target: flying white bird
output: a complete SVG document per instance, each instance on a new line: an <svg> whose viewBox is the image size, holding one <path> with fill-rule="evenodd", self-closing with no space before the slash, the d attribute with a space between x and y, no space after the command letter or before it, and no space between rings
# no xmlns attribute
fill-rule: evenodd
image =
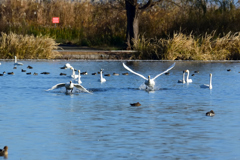
<svg viewBox="0 0 240 160"><path fill-rule="evenodd" d="M23 65L23 63L19 62L17 62L17 57L15 55L15 61L14 65Z"/></svg>
<svg viewBox="0 0 240 160"><path fill-rule="evenodd" d="M69 84L68 82L66 83L61 83L57 84L51 88L47 90L45 91L47 91L59 88L64 87L66 88L66 92L69 90L72 92L74 88L75 87L80 90L84 92L90 93L92 92L90 92L81 85L79 84L74 84L71 80Z"/></svg>
<svg viewBox="0 0 240 160"><path fill-rule="evenodd" d="M210 72L209 77L210 77L209 84L205 84L199 86L202 88L207 88L212 89L212 74Z"/></svg>
<svg viewBox="0 0 240 160"><path fill-rule="evenodd" d="M134 74L135 74L141 77L146 80L145 83L145 85L151 89L153 89L155 85L155 81L154 80L158 77L172 69L175 65L175 63L171 65L168 69L161 73L155 76L154 78L150 79L150 75L147 77L149 78L147 78L140 74L135 72L128 67L123 63L124 68L133 73Z"/></svg>

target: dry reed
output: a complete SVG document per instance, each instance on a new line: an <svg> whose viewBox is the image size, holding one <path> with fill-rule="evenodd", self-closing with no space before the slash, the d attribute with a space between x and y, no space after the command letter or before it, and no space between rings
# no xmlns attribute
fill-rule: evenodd
<svg viewBox="0 0 240 160"><path fill-rule="evenodd" d="M50 38L47 36L39 36L35 37L32 35L25 35L25 36L12 33L8 34L2 32L1 34L0 41L0 57L4 59L10 59L16 56L20 59L31 59L35 58L42 59L50 59L54 51L53 50L58 48L58 44L53 40L55 39Z"/></svg>
<svg viewBox="0 0 240 160"><path fill-rule="evenodd" d="M143 36L136 40L134 40L134 45L135 49L139 51L135 58L152 59L152 55L155 55L154 58L172 60L233 60L240 59L240 33L238 32L234 34L230 32L227 34L222 36L218 35L218 37L214 38L216 33L215 31L207 35L207 33L203 36L194 37L192 34L188 35L181 33L175 33L172 38L164 39L160 38L160 39L154 38L156 39L145 39Z"/></svg>

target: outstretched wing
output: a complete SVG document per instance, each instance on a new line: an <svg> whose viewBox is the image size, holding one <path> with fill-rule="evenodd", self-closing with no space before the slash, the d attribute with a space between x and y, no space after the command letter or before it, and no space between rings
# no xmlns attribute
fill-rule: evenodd
<svg viewBox="0 0 240 160"><path fill-rule="evenodd" d="M134 74L135 74L141 77L146 80L149 80L147 78L140 74L135 72L128 67L123 63L124 68L126 69Z"/></svg>
<svg viewBox="0 0 240 160"><path fill-rule="evenodd" d="M90 92L81 85L79 84L74 84L75 87L80 90L88 93L92 93Z"/></svg>
<svg viewBox="0 0 240 160"><path fill-rule="evenodd" d="M155 76L152 80L155 80L156 78L169 71L175 66L175 61L168 69L161 73Z"/></svg>
<svg viewBox="0 0 240 160"><path fill-rule="evenodd" d="M61 83L57 84L51 88L47 90L45 91L47 91L55 89L60 88L65 86L65 83Z"/></svg>

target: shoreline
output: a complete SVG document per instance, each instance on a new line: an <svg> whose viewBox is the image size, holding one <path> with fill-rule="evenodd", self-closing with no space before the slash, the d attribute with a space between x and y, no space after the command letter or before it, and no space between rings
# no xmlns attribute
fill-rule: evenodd
<svg viewBox="0 0 240 160"><path fill-rule="evenodd" d="M94 60L110 60L108 59L115 60L123 60L130 59L133 53L135 53L138 51L128 50L107 50L94 48L90 48L85 46L67 45L59 45L59 49L55 50L53 50L53 53L52 58L55 59L67 59L67 60L71 59L75 59Z"/></svg>

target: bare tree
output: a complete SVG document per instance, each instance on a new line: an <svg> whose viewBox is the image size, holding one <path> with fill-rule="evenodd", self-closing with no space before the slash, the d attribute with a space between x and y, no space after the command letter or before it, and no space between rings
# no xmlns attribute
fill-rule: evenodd
<svg viewBox="0 0 240 160"><path fill-rule="evenodd" d="M148 0L148 2L142 5L136 0L125 0L126 11L127 15L127 32L126 36L127 40L127 49L132 49L132 45L133 45L132 39L136 39L138 38L139 30L139 18L140 12L145 10L153 6L162 1L162 0L155 1L153 2L152 0Z"/></svg>

